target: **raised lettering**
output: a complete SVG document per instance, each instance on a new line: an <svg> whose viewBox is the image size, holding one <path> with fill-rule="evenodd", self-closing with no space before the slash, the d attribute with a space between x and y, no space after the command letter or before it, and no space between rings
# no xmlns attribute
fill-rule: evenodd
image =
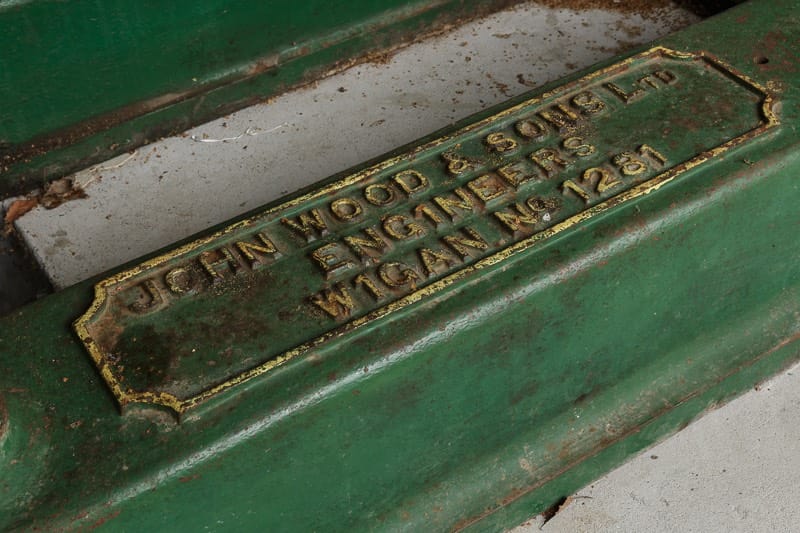
<svg viewBox="0 0 800 533"><path fill-rule="evenodd" d="M354 302L347 288L341 283L336 283L334 287L330 289L326 289L312 296L311 300L313 304L321 309L334 319L340 320L349 317L355 306Z"/></svg>
<svg viewBox="0 0 800 533"><path fill-rule="evenodd" d="M393 179L406 193L410 195L421 191L428 187L429 183L428 179L421 173L415 170L406 170L395 175Z"/></svg>
<svg viewBox="0 0 800 533"><path fill-rule="evenodd" d="M366 200L370 203L376 206L383 207L388 205L395 201L395 194L392 188L384 184L374 184L367 186L364 190L364 195Z"/></svg>
<svg viewBox="0 0 800 533"><path fill-rule="evenodd" d="M436 196L431 200L453 219L455 219L458 215L457 210L472 212L474 205L472 197L462 188L458 187L451 192L459 199L455 199L442 196Z"/></svg>
<svg viewBox="0 0 800 533"><path fill-rule="evenodd" d="M426 217L436 226L437 226L445 221L430 205L424 204L417 205L414 209L414 214L416 218Z"/></svg>
<svg viewBox="0 0 800 533"><path fill-rule="evenodd" d="M564 105L559 103L545 110L538 112L539 116L560 130L563 129L571 129L575 127L579 118L576 114Z"/></svg>
<svg viewBox="0 0 800 533"><path fill-rule="evenodd" d="M547 135L548 130L545 124L541 120L526 119L520 121L515 124L515 129L519 135L525 138L533 140L541 140Z"/></svg>
<svg viewBox="0 0 800 533"><path fill-rule="evenodd" d="M280 222L290 228L310 242L319 236L324 236L328 231L327 225L317 209L313 209L301 213L296 219L285 218L281 218Z"/></svg>
<svg viewBox="0 0 800 533"><path fill-rule="evenodd" d="M545 148L536 151L529 156L532 161L549 175L557 171L556 165L562 168L568 167L569 163L570 162L563 160L556 150Z"/></svg>
<svg viewBox="0 0 800 533"><path fill-rule="evenodd" d="M504 184L492 174L486 174L474 179L467 183L467 187L481 200L486 203L505 194L508 190Z"/></svg>
<svg viewBox="0 0 800 533"><path fill-rule="evenodd" d="M593 154L596 150L594 146L585 142L581 137L569 137L562 142L562 146L567 149L572 151L572 154L578 157L585 157Z"/></svg>
<svg viewBox="0 0 800 533"><path fill-rule="evenodd" d="M196 286L192 275L186 268L178 267L170 270L165 276L165 282L170 291L176 294L183 294L191 291Z"/></svg>
<svg viewBox="0 0 800 533"><path fill-rule="evenodd" d="M387 248L387 244L373 228L366 228L363 230L367 238L354 235L344 237L343 239L347 244L357 255L363 259L370 260L384 252ZM370 253L369 250L374 250L375 252Z"/></svg>
<svg viewBox="0 0 800 533"><path fill-rule="evenodd" d="M508 230L513 234L521 230L526 226L533 226L541 221L540 214L524 204L518 202L502 211L497 211L493 213L496 219Z"/></svg>
<svg viewBox="0 0 800 533"><path fill-rule="evenodd" d="M149 279L140 283L128 291L129 294L133 292L136 296L130 304L126 307L131 311L137 314L145 314L156 310L165 303L160 291L153 280Z"/></svg>
<svg viewBox="0 0 800 533"><path fill-rule="evenodd" d="M463 258L467 258L475 250L486 250L489 246L485 239L479 233L473 229L465 226L460 230L461 234L455 234L442 237L442 240Z"/></svg>
<svg viewBox="0 0 800 533"><path fill-rule="evenodd" d="M533 174L527 174L522 170L518 168L518 163L512 163L500 167L496 169L496 172L511 185L516 188L535 177Z"/></svg>
<svg viewBox="0 0 800 533"><path fill-rule="evenodd" d="M333 201L330 206L331 211L336 218L342 221L348 221L358 217L363 211L363 209L357 201L353 199L345 197Z"/></svg>
<svg viewBox="0 0 800 533"><path fill-rule="evenodd" d="M417 252L421 262L425 270L426 274L430 277L447 270L459 262L456 257L446 250L439 251L428 248L420 248ZM440 269L436 267L441 267Z"/></svg>
<svg viewBox="0 0 800 533"><path fill-rule="evenodd" d="M451 151L447 152L444 152L441 156L446 163L447 171L452 175L457 176L472 170L474 168L474 164L470 160Z"/></svg>
<svg viewBox="0 0 800 533"><path fill-rule="evenodd" d="M342 247L337 243L330 243L320 247L312 252L311 256L316 263L324 273L328 276L353 266L353 263L345 257L342 256Z"/></svg>
<svg viewBox="0 0 800 533"><path fill-rule="evenodd" d="M389 262L381 265L378 270L379 275L382 281L388 286L394 288L402 287L407 285L411 286L412 289L416 287L416 282L420 279L418 274L410 267L402 263L396 262Z"/></svg>
<svg viewBox="0 0 800 533"><path fill-rule="evenodd" d="M606 106L602 100L590 91L584 91L574 96L571 100L572 104L577 107L586 114L596 114L602 112Z"/></svg>
<svg viewBox="0 0 800 533"><path fill-rule="evenodd" d="M355 277L353 281L355 287L362 286L372 295L375 300L381 300L384 296L383 292L378 288L374 281L365 274L362 273Z"/></svg>
<svg viewBox="0 0 800 533"><path fill-rule="evenodd" d="M382 218L382 227L385 233L390 237L397 240L405 240L413 237L425 235L425 231L420 225L408 220L404 215L391 215Z"/></svg>
<svg viewBox="0 0 800 533"><path fill-rule="evenodd" d="M518 146L517 141L507 136L501 132L496 132L488 135L485 140L487 144L494 151L503 153L515 150Z"/></svg>
<svg viewBox="0 0 800 533"><path fill-rule="evenodd" d="M200 254L199 261L203 268L210 276L213 281L218 281L223 279L228 275L233 274L240 266L231 253L227 248L223 247L212 251L205 251Z"/></svg>
<svg viewBox="0 0 800 533"><path fill-rule="evenodd" d="M604 85L613 95L617 97L626 104L641 97L645 91L640 87L636 87L629 92L627 92L616 84L611 82L609 82L604 84Z"/></svg>
<svg viewBox="0 0 800 533"><path fill-rule="evenodd" d="M246 241L236 241L235 246L243 257L247 259L252 267L258 264L262 264L265 255L273 255L277 253L277 249L272 241L263 232L259 232L254 237L260 242Z"/></svg>

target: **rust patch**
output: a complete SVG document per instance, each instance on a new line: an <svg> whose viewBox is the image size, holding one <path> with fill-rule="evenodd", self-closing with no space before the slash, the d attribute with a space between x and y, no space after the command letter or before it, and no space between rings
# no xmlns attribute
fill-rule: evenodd
<svg viewBox="0 0 800 533"><path fill-rule="evenodd" d="M256 76L264 73L278 66L280 59L279 54L272 54L256 61L247 69L245 77Z"/></svg>
<svg viewBox="0 0 800 533"><path fill-rule="evenodd" d="M60 205L65 202L75 199L88 197L82 186L77 183L73 178L63 178L51 182L39 201L39 205L47 209L52 209Z"/></svg>
<svg viewBox="0 0 800 533"><path fill-rule="evenodd" d="M4 219L5 230L6 234L10 232L13 224L16 220L39 205L39 199L36 197L30 197L28 198L18 199L12 203L6 212Z"/></svg>
<svg viewBox="0 0 800 533"><path fill-rule="evenodd" d="M52 209L70 200L86 198L87 194L81 185L76 182L73 178L63 178L52 181L45 190L33 193L22 199L17 200L13 202L7 211L4 218L4 233L7 235L13 231L13 223L24 215L32 210L36 207L41 206L47 209Z"/></svg>
<svg viewBox="0 0 800 533"><path fill-rule="evenodd" d="M87 529L90 531L97 529L103 526L110 521L116 518L122 512L118 510L100 518Z"/></svg>
<svg viewBox="0 0 800 533"><path fill-rule="evenodd" d="M560 512L572 503L573 499L571 496L559 498L553 505L541 513L541 515L543 518L542 526L548 522Z"/></svg>
<svg viewBox="0 0 800 533"><path fill-rule="evenodd" d="M763 38L753 50L753 61L761 72L767 73L773 71L796 72L800 61L800 56L797 52L797 40L792 41L786 34L778 30L766 32Z"/></svg>

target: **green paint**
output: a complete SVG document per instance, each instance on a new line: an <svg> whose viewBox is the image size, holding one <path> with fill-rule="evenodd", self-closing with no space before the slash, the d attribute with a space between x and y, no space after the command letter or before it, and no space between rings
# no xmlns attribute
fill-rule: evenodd
<svg viewBox="0 0 800 533"><path fill-rule="evenodd" d="M109 529L328 530L445 530L464 525L488 531L515 525L692 420L709 407L740 392L798 359L800 275L797 241L800 101L795 47L800 25L791 0L743 5L658 43L685 52L707 51L776 93L781 125L687 171L657 191L630 200L440 292L324 344L266 374L223 393L187 412L179 424L168 410L132 405L120 416L112 396L70 325L92 303L91 281L54 294L0 321L0 392L11 419L6 435L0 438L0 528L75 529L105 523ZM701 103L716 102L703 81L692 81L694 96L661 104L665 115L693 105L699 119L674 134L677 149L705 149L713 135L748 126L758 107L703 110ZM601 133L607 139L654 132L650 125L628 119ZM270 315L271 309L252 308L254 320Z"/></svg>

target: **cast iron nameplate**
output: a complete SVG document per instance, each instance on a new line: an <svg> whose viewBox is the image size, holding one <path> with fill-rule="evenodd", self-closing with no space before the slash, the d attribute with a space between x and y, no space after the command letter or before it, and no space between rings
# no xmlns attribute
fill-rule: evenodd
<svg viewBox="0 0 800 533"><path fill-rule="evenodd" d="M304 194L98 283L93 304L74 327L121 406L131 403L161 404L180 413L222 391L263 374L332 340L459 284L515 258L553 236L614 207L653 192L681 175L777 125L769 91L708 54L688 54L657 47L530 99L407 152Z"/></svg>

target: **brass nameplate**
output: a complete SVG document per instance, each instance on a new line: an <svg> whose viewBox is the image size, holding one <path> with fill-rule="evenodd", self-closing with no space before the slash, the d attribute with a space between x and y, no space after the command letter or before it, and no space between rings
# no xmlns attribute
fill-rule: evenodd
<svg viewBox="0 0 800 533"><path fill-rule="evenodd" d="M535 245L600 213L654 191L685 172L778 125L768 90L708 54L688 54L657 47L547 92L403 154L333 182L98 283L92 307L75 323L75 329L122 407L133 402L165 405L180 413L215 394L267 372L324 343L431 296L521 254L533 253Z"/></svg>

